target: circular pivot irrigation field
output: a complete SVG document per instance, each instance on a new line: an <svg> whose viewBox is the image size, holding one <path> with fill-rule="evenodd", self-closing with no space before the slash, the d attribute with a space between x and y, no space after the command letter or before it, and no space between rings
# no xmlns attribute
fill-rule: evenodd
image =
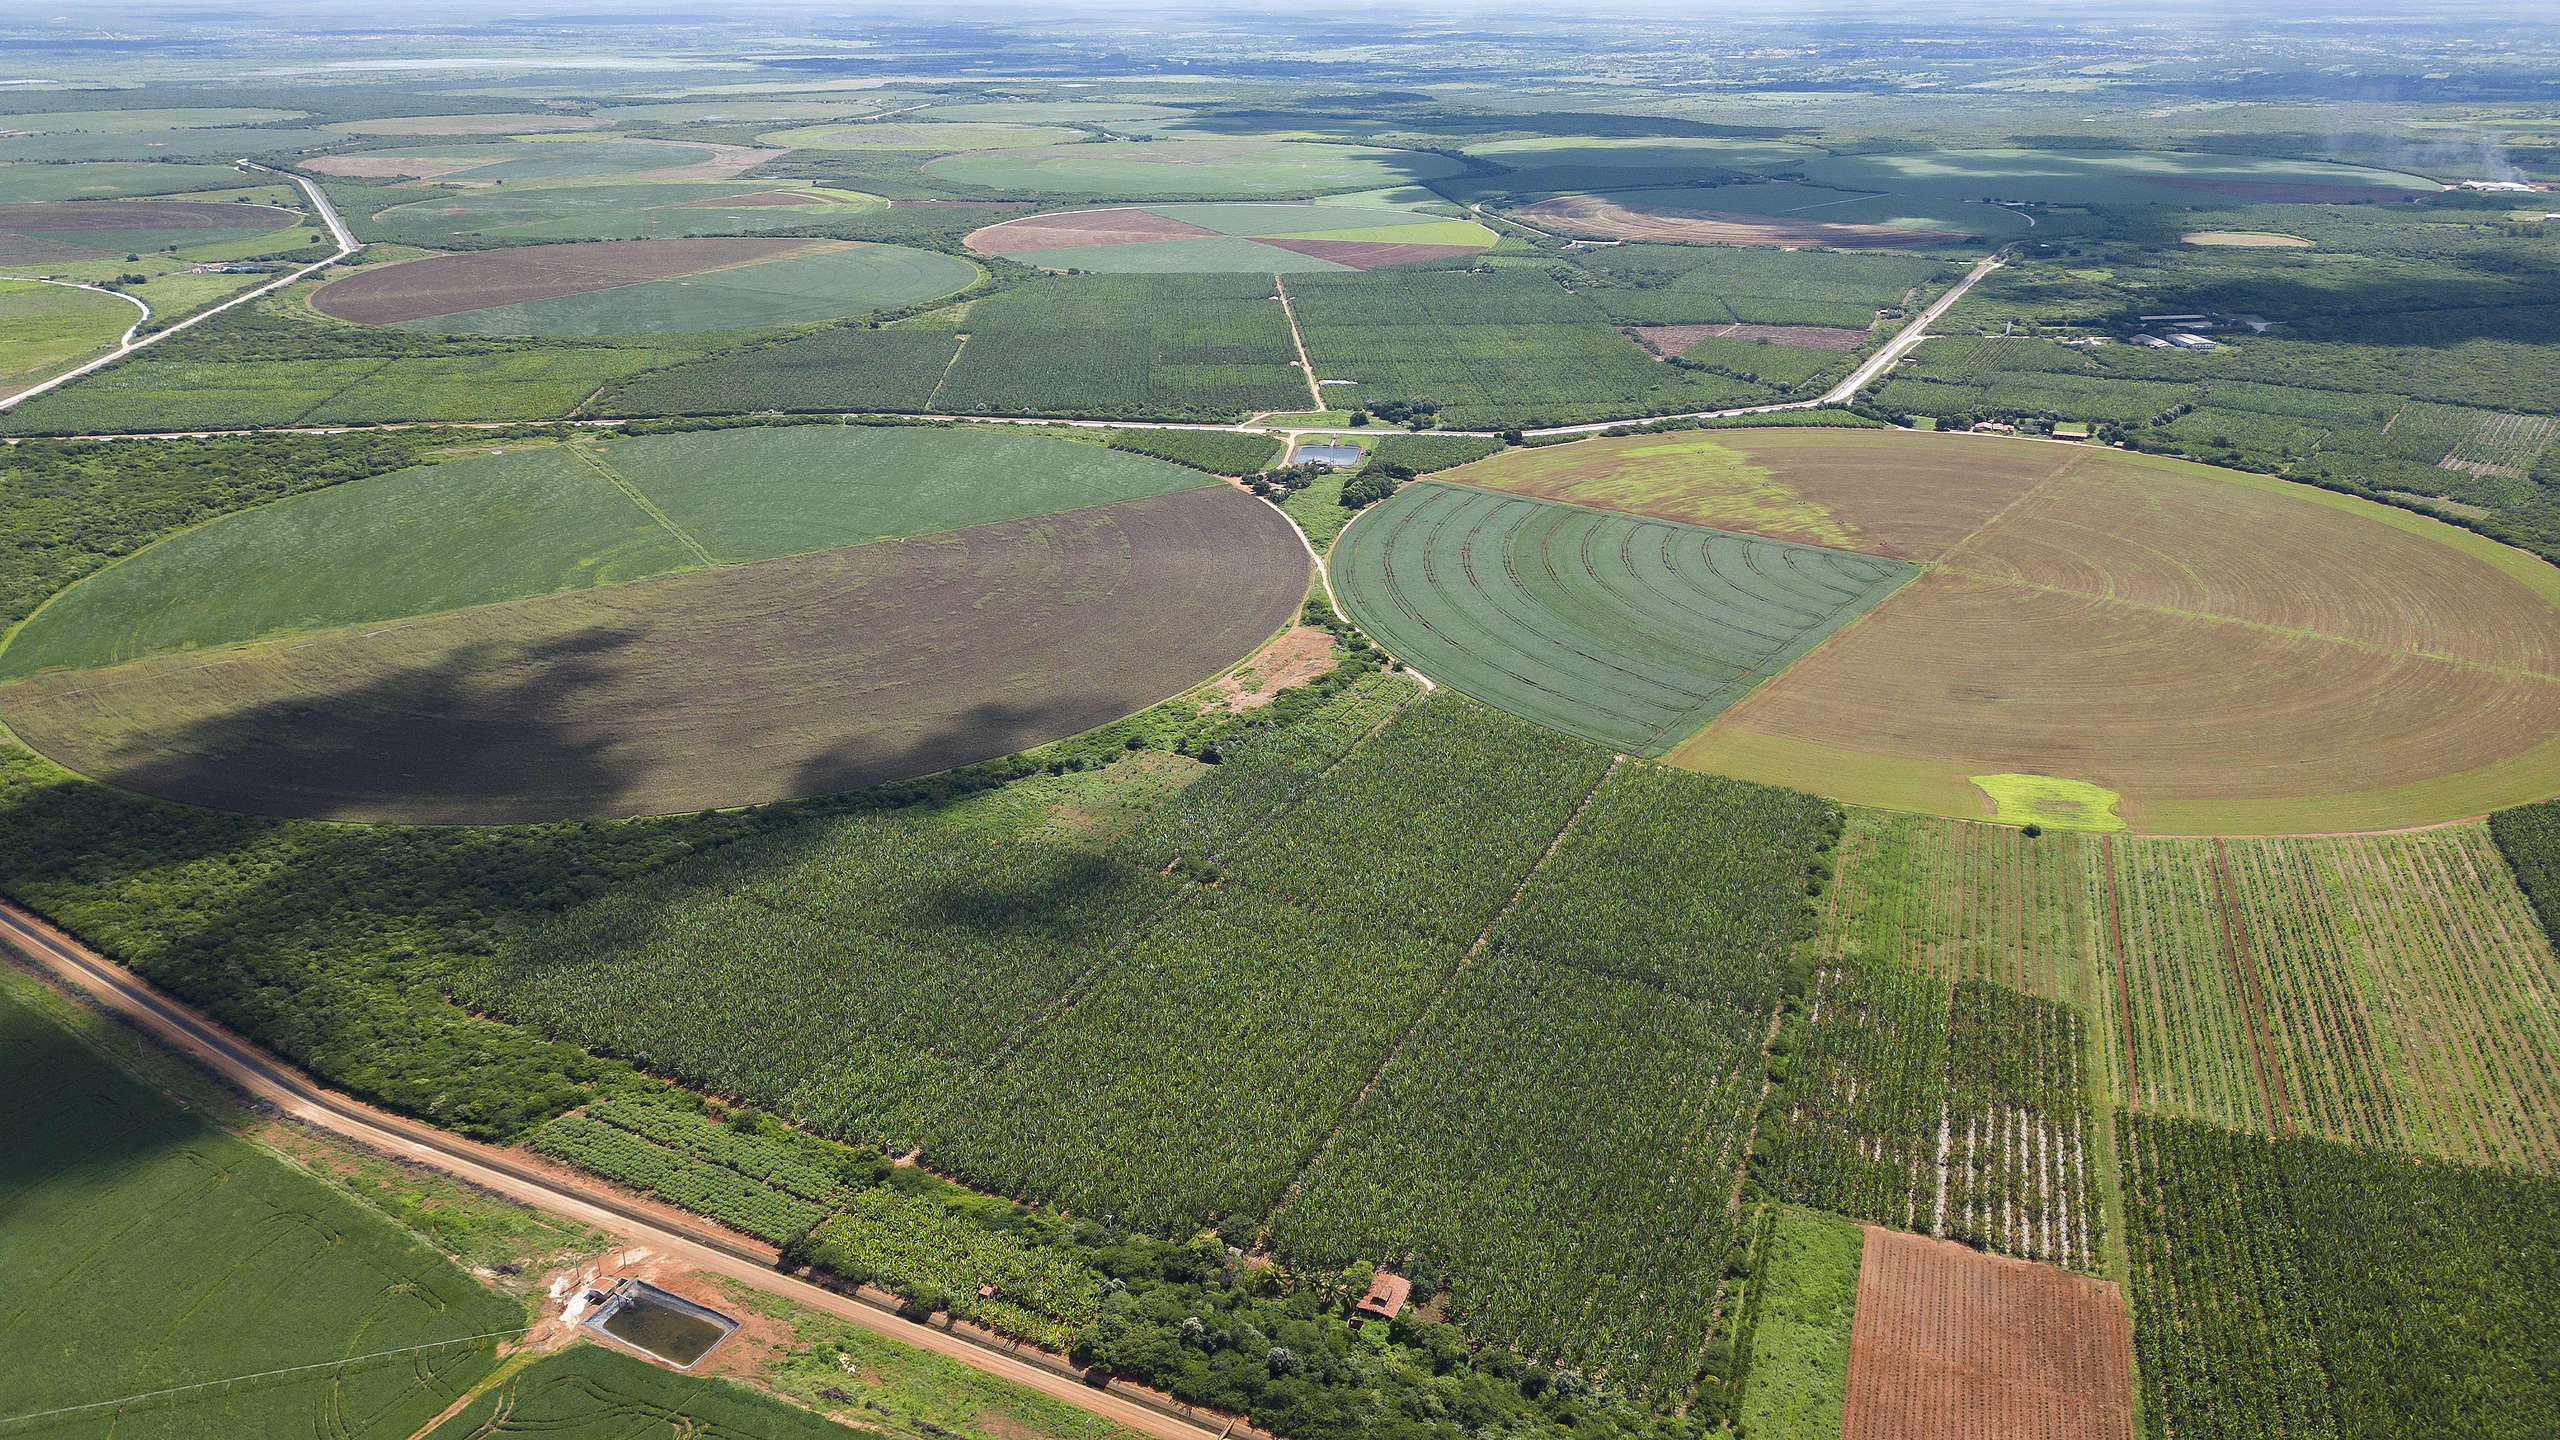
<svg viewBox="0 0 2560 1440"><path fill-rule="evenodd" d="M1336 550L1335 582L1347 611L1423 672L1504 708L1689 767L1818 791L1858 803L1956 816L2045 816L2161 834L2309 833L2390 828L2458 819L2560 792L2560 574L2535 558L2430 518L2286 482L2110 450L1918 432L1796 429L1632 436L1501 454L1409 488L1350 526ZM1900 568L1908 578L1811 625L1816 643L1791 641L1753 609L1808 567L1743 544L1742 536ZM1706 569L1630 530L1506 511L1532 502L1573 518L1593 507L1730 533L1703 545ZM1659 708L1626 714L1624 676L1658 677L1681 659L1693 665ZM1746 694L1701 712L1677 709L1708 657ZM1764 660L1687 639L1677 626L1734 626L1768 646Z"/></svg>
<svg viewBox="0 0 2560 1440"><path fill-rule="evenodd" d="M311 296L312 308L340 320L451 333L527 335L657 334L826 320L938 298L968 287L980 272L966 259L898 246L813 240L724 237L549 245L441 256L369 269L332 281Z"/></svg>
<svg viewBox="0 0 2560 1440"><path fill-rule="evenodd" d="M1314 204L1179 204L1104 209L1029 216L982 228L966 238L971 249L1042 267L1118 273L1293 273L1357 271L1475 254L1490 248L1498 237L1475 222L1403 211Z"/></svg>
<svg viewBox="0 0 2560 1440"><path fill-rule="evenodd" d="M1100 447L1022 434L804 425L548 445L372 477L234 515L158 543L55 596L0 648L0 715L23 740L71 769L148 794L251 812L345 819L488 823L691 810L846 790L995 758L1108 723L1217 675L1291 620L1310 570L1299 538L1272 508L1201 472Z"/></svg>
<svg viewBox="0 0 2560 1440"><path fill-rule="evenodd" d="M249 240L299 223L301 215L272 206L184 200L98 200L0 205L0 261L22 263L49 260L78 261L139 252Z"/></svg>

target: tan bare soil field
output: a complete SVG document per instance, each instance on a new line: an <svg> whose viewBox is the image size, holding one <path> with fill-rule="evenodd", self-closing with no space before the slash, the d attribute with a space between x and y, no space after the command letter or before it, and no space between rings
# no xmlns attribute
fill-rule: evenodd
<svg viewBox="0 0 2560 1440"><path fill-rule="evenodd" d="M1440 479L1921 562L1932 568L1672 750L1671 763L1902 809L1977 819L1995 812L1971 776L2027 773L2088 782L2123 796L2117 812L2134 830L2159 834L2284 834L2392 828L2464 818L2560 792L2560 573L2521 552L2409 513L2270 479L2108 450L1982 437L1872 431L1769 430L1635 436L1508 453L1442 474Z"/></svg>
<svg viewBox="0 0 2560 1440"><path fill-rule="evenodd" d="M1305 592L1309 561L1285 519L1227 487L1206 487L1031 519L488 606L221 651L175 654L96 671L58 673L0 688L0 712L27 742L82 773L149 794L254 813L434 823L487 823L690 810L846 790L990 759L1098 726L1178 693L1230 667L1287 622Z"/></svg>
<svg viewBox="0 0 2560 1440"><path fill-rule="evenodd" d="M547 245L440 256L366 270L326 284L311 296L311 307L334 318L365 324L388 324L691 275L841 248L841 242L785 238L705 237Z"/></svg>
<svg viewBox="0 0 2560 1440"><path fill-rule="evenodd" d="M1127 208L1026 217L979 229L965 237L965 245L982 253L1009 254L1056 248L1075 248L1162 240L1217 237L1219 232L1141 209Z"/></svg>
<svg viewBox="0 0 2560 1440"><path fill-rule="evenodd" d="M1955 1243L1867 1227L1860 1269L1843 1420L1843 1440L2133 1440L2129 1335L2124 1304L2115 1284L2040 1264L1984 1254Z"/></svg>
<svg viewBox="0 0 2560 1440"><path fill-rule="evenodd" d="M1908 248L1965 240L1964 232L1804 220L1791 217L1627 204L1598 195L1568 195L1540 201L1519 212L1529 220L1618 239L1741 245L1820 245L1838 248Z"/></svg>

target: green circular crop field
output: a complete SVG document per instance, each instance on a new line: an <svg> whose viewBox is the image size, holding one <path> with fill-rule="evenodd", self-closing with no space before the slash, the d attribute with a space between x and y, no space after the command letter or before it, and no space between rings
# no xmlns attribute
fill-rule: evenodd
<svg viewBox="0 0 2560 1440"><path fill-rule="evenodd" d="M1379 189L1457 174L1465 167L1458 161L1429 153L1347 145L1248 139L1217 139L1075 144L1024 150L996 150L948 156L928 163L923 172L932 178L1005 190L1132 197L1171 195L1289 196Z"/></svg>
<svg viewBox="0 0 2560 1440"><path fill-rule="evenodd" d="M0 714L23 740L70 768L147 794L260 813L464 824L689 810L856 788L1012 753L1109 722L1213 677L1289 622L1309 578L1306 551L1277 512L1202 472L1119 451L1029 434L810 425L556 443L372 477L237 514L162 541L60 593L0 647Z"/></svg>

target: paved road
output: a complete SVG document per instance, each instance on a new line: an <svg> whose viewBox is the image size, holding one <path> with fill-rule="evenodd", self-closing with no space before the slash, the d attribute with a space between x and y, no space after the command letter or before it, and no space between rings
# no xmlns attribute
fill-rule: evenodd
<svg viewBox="0 0 2560 1440"><path fill-rule="evenodd" d="M1118 1384L1106 1389L1056 1357L896 1317L887 1300L849 1296L776 1271L776 1251L706 1225L681 1227L632 1205L602 1185L584 1186L525 1166L505 1153L369 1107L323 1088L13 904L0 900L0 941L236 1087L299 1120L398 1159L426 1165L503 1195L649 1247L696 1269L729 1278L1061 1400L1159 1440L1208 1440L1257 1433L1210 1411L1188 1420L1179 1404Z"/></svg>
<svg viewBox="0 0 2560 1440"><path fill-rule="evenodd" d="M299 175L288 175L243 159L236 162L237 167L291 179L305 191L329 231L337 249L330 257L292 272L170 326L138 339L129 330L117 348L94 360L0 400L1 411L91 373L221 313L299 281L350 255L359 247L316 183Z"/></svg>

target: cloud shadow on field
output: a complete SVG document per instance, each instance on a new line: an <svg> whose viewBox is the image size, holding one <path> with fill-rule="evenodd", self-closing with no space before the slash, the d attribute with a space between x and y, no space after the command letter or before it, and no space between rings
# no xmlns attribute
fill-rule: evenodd
<svg viewBox="0 0 2560 1440"><path fill-rule="evenodd" d="M107 756L97 778L150 795L254 814L432 823L485 823L613 813L646 775L615 729L575 715L579 695L611 682L615 654L642 638L635 628L592 626L520 646L484 642L456 648L432 660L247 705L120 745Z"/></svg>

